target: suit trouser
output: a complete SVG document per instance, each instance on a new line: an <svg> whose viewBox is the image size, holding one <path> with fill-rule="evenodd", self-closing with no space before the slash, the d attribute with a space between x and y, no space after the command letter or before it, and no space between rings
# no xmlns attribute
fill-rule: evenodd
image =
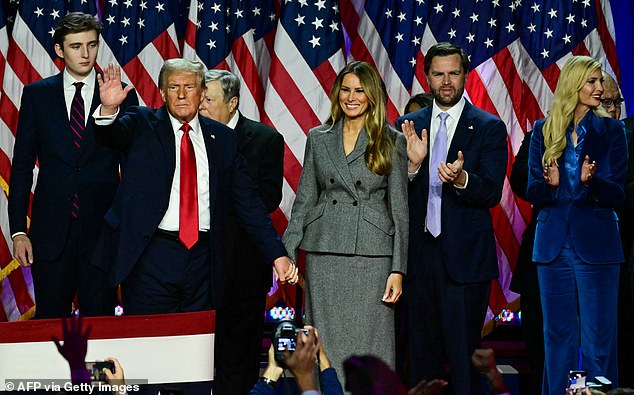
<svg viewBox="0 0 634 395"><path fill-rule="evenodd" d="M160 314L208 310L212 308L211 287L211 267L208 235L202 233L197 243L188 250L178 240L177 234L172 235L156 232L137 261L136 265L123 283L122 292L125 313L129 315L148 314Z"/></svg>
<svg viewBox="0 0 634 395"><path fill-rule="evenodd" d="M423 267L414 270L408 267L408 272L415 272L414 278L406 279L404 294L409 332L410 379L409 386L413 386L423 379L430 380L438 378L448 379L449 385L448 392L457 395L481 393L480 373L471 365L471 353L480 346L481 331L486 313L490 288L490 281L465 284L458 283L449 278L442 257L441 238L435 239L426 232L413 242L423 243L420 250L427 252L423 258Z"/></svg>
<svg viewBox="0 0 634 395"><path fill-rule="evenodd" d="M49 261L36 260L31 267L32 276L34 285L36 309L35 318L53 318L68 317L72 311L72 305L76 292L78 297L80 314L88 316L113 315L116 296L116 290L108 284L107 274L90 263L88 253L84 249L85 242L82 236L80 219L71 219L65 244L61 253L56 259Z"/></svg>
<svg viewBox="0 0 634 395"><path fill-rule="evenodd" d="M543 395L561 395L567 386L568 371L573 370L585 370L590 380L597 376L605 376L617 386L617 304L619 277L619 264L604 265L588 264L581 261L569 241L566 241L558 257L552 262L546 265L537 265L544 321L545 359L543 386ZM581 348L581 360L579 356L579 348Z"/></svg>
<svg viewBox="0 0 634 395"><path fill-rule="evenodd" d="M222 306L217 310L217 317L215 349L215 357L216 375L214 385L214 394L220 395L231 394L239 395L248 393L258 380L260 369L260 356L262 349L262 343L264 324L264 314L266 302L266 293L259 295L252 295L248 297L224 298Z"/></svg>

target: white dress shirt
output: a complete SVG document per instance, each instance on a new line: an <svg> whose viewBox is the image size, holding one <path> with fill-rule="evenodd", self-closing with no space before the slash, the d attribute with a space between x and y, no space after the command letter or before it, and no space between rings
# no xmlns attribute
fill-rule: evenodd
<svg viewBox="0 0 634 395"><path fill-rule="evenodd" d="M70 122L70 115L72 104L76 90L74 83L77 82L82 82L85 84L80 91L84 102L85 120L85 125L90 113L90 109L93 97L95 85L95 70L93 69L89 76L80 81L75 79L64 69L62 73L62 78L64 95L68 118ZM16 232L10 236L14 238L19 235L26 235L26 232Z"/></svg>
<svg viewBox="0 0 634 395"><path fill-rule="evenodd" d="M73 85L76 81L85 83L81 90L81 93L84 103L85 120L89 119L91 106L95 87L96 76L94 68L91 72L90 75L82 80L75 80L64 68L63 75L63 82L64 94L68 117L70 121L70 115L73 99L77 88Z"/></svg>
<svg viewBox="0 0 634 395"><path fill-rule="evenodd" d="M198 115L188 123L192 129L189 133L193 145L196 158L198 203L199 219L199 231L206 231L210 229L210 220L211 222L210 210L209 165L207 152ZM180 129L182 124L168 113L174 134L175 154L175 169L171 187L168 208L163 218L159 224L160 229L168 231L179 231L180 193L180 151L181 139L184 133ZM95 124L100 125L110 125L114 122L119 112L119 107L114 115L106 116L100 115L101 105L92 113L95 120Z"/></svg>
<svg viewBox="0 0 634 395"><path fill-rule="evenodd" d="M435 99L432 105L431 119L430 126L428 133L428 156L431 158L435 138L440 126L441 121L439 115L441 112L445 112L449 115L446 120L447 134L447 150L449 149L465 104L465 100L463 97L458 103L446 111L441 110L437 105ZM468 172L465 171L465 182L464 186L460 187L454 184L454 187L461 189L466 189L468 182ZM407 173L410 181L414 179L420 170L420 166L414 173ZM447 153L446 151L443 156L446 157Z"/></svg>
<svg viewBox="0 0 634 395"><path fill-rule="evenodd" d="M188 123L192 128L189 134L194 147L196 159L197 179L199 222L199 230L206 231L210 229L209 170L208 156L199 121L198 116ZM176 157L175 170L171 188L169 202L167 210L162 220L159 224L159 228L168 231L179 231L180 191L180 151L181 139L184 133L180 129L182 124L169 114L174 133L174 137Z"/></svg>

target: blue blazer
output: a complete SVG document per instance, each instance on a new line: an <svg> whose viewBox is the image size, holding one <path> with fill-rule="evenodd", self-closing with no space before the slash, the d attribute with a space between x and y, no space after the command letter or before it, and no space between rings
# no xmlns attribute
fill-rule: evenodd
<svg viewBox="0 0 634 395"><path fill-rule="evenodd" d="M127 113L119 117L111 126L95 126L95 135L98 142L127 153L126 167L111 209L105 214L106 229L98 243L93 260L96 265L110 271L111 285L120 284L132 270L164 216L168 206L172 182L175 170L175 153L174 134L166 108L162 107L156 110L144 107L132 107ZM236 133L221 123L204 117L199 117L208 157L209 167L211 227L209 234L210 240L212 272L212 292L216 306L221 302L222 280L224 275L226 221L230 206L234 208L245 229L255 237L265 257L267 265L277 258L287 254L252 181L244 157L238 153Z"/></svg>
<svg viewBox="0 0 634 395"><path fill-rule="evenodd" d="M499 277L497 258L490 208L498 204L501 198L506 171L508 156L505 124L500 119L474 106L467 101L457 125L448 153L446 162L450 163L456 160L458 151L462 151L465 161L463 167L469 177L466 189L460 190L451 185L443 184L441 213L442 245L443 261L449 276L456 282L465 283L486 281ZM427 155L415 179L409 183L410 237L408 263L408 276L414 276L421 265L421 259L427 252L421 249L416 237L426 231L425 222L429 184L429 155ZM430 130L432 106L429 106L399 118L395 121L399 129L404 120L412 120L420 137L422 129Z"/></svg>
<svg viewBox="0 0 634 395"><path fill-rule="evenodd" d="M39 166L39 173L33 199L29 236L32 242L34 255L37 260L54 260L59 256L65 243L71 216L71 197L76 191L80 197L80 224L85 242L81 248L88 253L93 247L103 223L103 216L110 206L119 182L120 153L97 144L93 136L93 117L88 118L81 147L78 152L73 145L63 85L63 72L58 74L25 86L22 95L12 163L8 209L11 234L27 231L27 214L33 178L33 170L37 159ZM136 93L131 91L121 108L138 104ZM100 104L98 88L96 81L90 113Z"/></svg>
<svg viewBox="0 0 634 395"><path fill-rule="evenodd" d="M527 196L532 204L542 208L537 218L537 224L533 255L533 262L548 263L556 259L569 233L575 250L583 262L594 264L620 263L624 260L618 225L618 218L614 209L622 204L625 196L624 187L627 175L627 163L628 157L625 130L623 122L610 118L599 117L590 110L579 124L587 129L575 177L579 179L583 161L586 155L597 164L596 171L587 188L578 183L574 190L569 183L563 157L559 159L560 185L554 189L547 185L543 177L542 157L545 150L542 131L545 120L536 120L532 136L528 161L529 173Z"/></svg>

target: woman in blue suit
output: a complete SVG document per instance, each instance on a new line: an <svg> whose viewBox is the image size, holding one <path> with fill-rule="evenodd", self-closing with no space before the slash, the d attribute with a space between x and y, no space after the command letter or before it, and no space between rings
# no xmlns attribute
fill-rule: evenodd
<svg viewBox="0 0 634 395"><path fill-rule="evenodd" d="M611 118L599 104L603 92L601 64L590 57L574 56L567 61L561 72L549 114L546 118L535 123L530 147L527 195L534 206L542 209L538 216L533 258L537 265L544 320L545 358L543 394L562 394L567 385L567 375L570 370L586 369L589 379L604 375L615 384L617 380L616 329L619 264L624 259L618 231L618 218L614 211L623 201L627 167L627 151L624 126L622 122Z"/></svg>

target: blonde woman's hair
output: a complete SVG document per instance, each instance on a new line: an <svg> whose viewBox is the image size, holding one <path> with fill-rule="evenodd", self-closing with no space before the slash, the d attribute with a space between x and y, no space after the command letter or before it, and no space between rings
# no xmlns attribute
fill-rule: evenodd
<svg viewBox="0 0 634 395"><path fill-rule="evenodd" d="M566 129L573 119L575 109L578 103L578 93L587 81L591 74L597 70L601 70L602 66L600 62L588 56L572 56L564 65L561 71L560 75L554 95L550 111L546 118L542 131L544 139L544 144L546 148L541 163L546 164L550 158L557 159L561 156L566 146ZM598 115L604 117L609 116L605 110L599 105L591 110Z"/></svg>
<svg viewBox="0 0 634 395"><path fill-rule="evenodd" d="M381 80L375 69L366 62L356 61L350 63L337 75L330 94L331 106L331 115L326 123L332 126L345 116L339 102L339 93L342 85L343 79L347 74L352 73L358 77L368 101L368 108L364 115L364 127L367 133L368 141L364 157L366 166L370 171L378 175L388 175L391 170L392 151L395 146L394 141L387 135L386 102L385 90Z"/></svg>

